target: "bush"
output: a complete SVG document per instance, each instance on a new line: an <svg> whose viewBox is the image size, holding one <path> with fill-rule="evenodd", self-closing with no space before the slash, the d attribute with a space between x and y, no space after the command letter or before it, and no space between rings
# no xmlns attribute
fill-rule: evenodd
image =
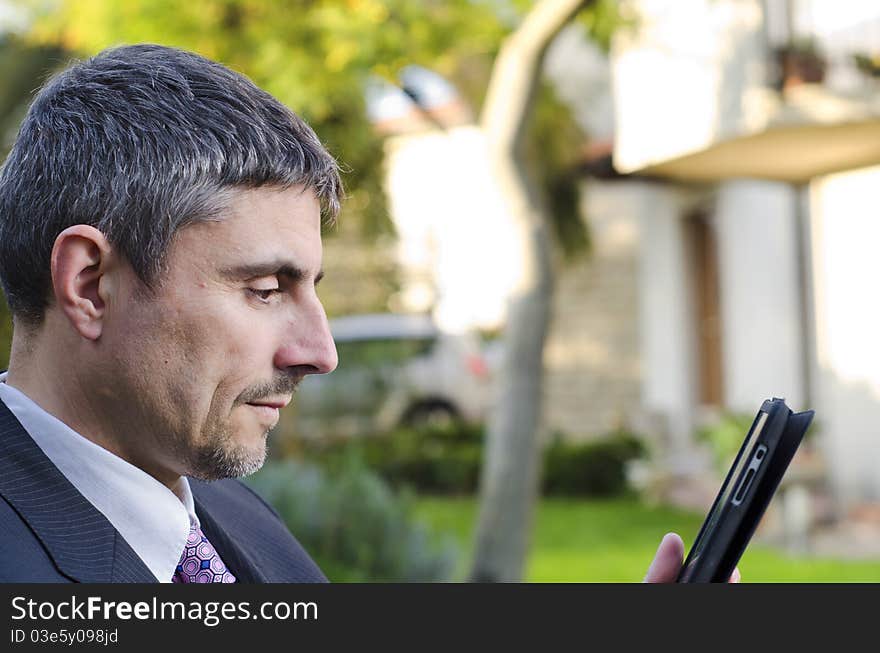
<svg viewBox="0 0 880 653"><path fill-rule="evenodd" d="M409 487L420 492L440 494L474 494L478 484L483 446L483 432L481 427L453 424L445 426L401 427L387 433L314 445L303 451L304 456L330 468L334 468L352 452L363 458L367 465L378 473L395 488Z"/></svg>
<svg viewBox="0 0 880 653"><path fill-rule="evenodd" d="M611 497L625 494L628 490L625 466L628 461L642 456L647 452L640 438L625 432L619 432L599 440L582 443L567 443L558 434L544 451L544 469L542 486L544 493L550 495Z"/></svg>
<svg viewBox="0 0 880 653"><path fill-rule="evenodd" d="M482 427L455 424L450 426L402 427L388 433L363 438L317 442L300 449L300 454L333 470L353 452L395 488L406 487L421 493L436 494L473 494L477 491L482 462L484 435ZM644 445L636 436L623 432L585 443L566 443L560 433L543 452L543 490L549 494L579 496L611 496L626 493L625 463L645 454Z"/></svg>
<svg viewBox="0 0 880 653"><path fill-rule="evenodd" d="M247 480L279 513L287 525L331 580L346 582L380 581L423 582L448 580L455 564L456 552L451 542L439 550L431 546L428 531L412 521L412 497L393 493L383 479L367 468L360 457L351 451L333 470L323 470L314 465L290 460L268 462L262 470Z"/></svg>
<svg viewBox="0 0 880 653"><path fill-rule="evenodd" d="M449 494L471 494L475 492L478 484L483 446L483 433L481 428L452 425L445 427L404 428L392 432L385 438L372 438L366 444L366 461L395 486L408 486L423 492Z"/></svg>

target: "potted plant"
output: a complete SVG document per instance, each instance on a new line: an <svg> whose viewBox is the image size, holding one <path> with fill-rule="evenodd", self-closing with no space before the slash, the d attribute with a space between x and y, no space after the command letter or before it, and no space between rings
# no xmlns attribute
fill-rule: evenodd
<svg viewBox="0 0 880 653"><path fill-rule="evenodd" d="M823 83L827 67L826 59L813 39L801 39L777 49L775 53L777 68L777 77L775 85L778 90L784 90L801 84L812 83Z"/></svg>

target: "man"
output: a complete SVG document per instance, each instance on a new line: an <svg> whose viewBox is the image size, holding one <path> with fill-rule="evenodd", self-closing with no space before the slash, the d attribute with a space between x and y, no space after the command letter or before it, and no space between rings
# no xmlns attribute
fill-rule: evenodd
<svg viewBox="0 0 880 653"><path fill-rule="evenodd" d="M337 165L308 126L276 100L227 68L191 53L150 44L111 49L66 70L48 82L33 102L0 175L0 277L13 314L14 329L9 371L0 380L0 579L7 582L325 582L326 578L269 507L235 478L257 471L265 459L267 434L305 375L332 372L338 359L316 288L322 274L321 213L332 219L340 207L341 187ZM681 562L680 539L666 538L645 580L672 580Z"/></svg>
<svg viewBox="0 0 880 653"><path fill-rule="evenodd" d="M10 367L0 387L0 549L0 578L7 581L119 581L204 582L325 581L321 572L264 502L234 479L259 469L266 455L266 436L300 380L308 374L330 372L336 365L336 352L315 287L321 276L321 213L336 214L342 191L336 164L309 127L282 105L241 76L193 54L164 47L143 45L108 50L57 75L36 97L0 176L0 275L15 320Z"/></svg>

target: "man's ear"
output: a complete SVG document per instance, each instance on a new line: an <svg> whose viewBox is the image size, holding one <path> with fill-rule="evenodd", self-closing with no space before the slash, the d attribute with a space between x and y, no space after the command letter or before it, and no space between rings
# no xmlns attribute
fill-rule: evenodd
<svg viewBox="0 0 880 653"><path fill-rule="evenodd" d="M74 328L85 338L96 340L101 336L107 299L108 285L106 276L112 256L112 248L104 235L93 227L81 224L69 227L60 233L55 240L51 256L51 275L54 295L58 306Z"/></svg>

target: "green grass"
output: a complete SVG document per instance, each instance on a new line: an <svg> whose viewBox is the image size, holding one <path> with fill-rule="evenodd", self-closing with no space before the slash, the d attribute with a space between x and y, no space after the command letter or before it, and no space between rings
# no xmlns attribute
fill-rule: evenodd
<svg viewBox="0 0 880 653"><path fill-rule="evenodd" d="M679 532L688 547L702 524L702 515L666 507L652 507L631 499L597 500L542 499L537 507L532 544L526 570L526 580L530 582L632 582L641 580L663 535L670 531ZM752 543L739 563L744 582L880 582L880 561L855 561L793 556ZM454 580L463 580L466 576L476 515L476 504L473 498L443 498L429 497L416 500L416 517L431 528L438 538L451 536L459 545L461 553Z"/></svg>

